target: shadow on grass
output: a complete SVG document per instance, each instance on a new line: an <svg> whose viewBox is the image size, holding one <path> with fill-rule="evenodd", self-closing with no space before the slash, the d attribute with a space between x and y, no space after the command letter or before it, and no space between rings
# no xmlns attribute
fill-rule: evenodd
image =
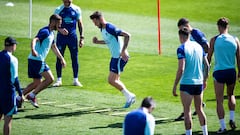
<svg viewBox="0 0 240 135"><path fill-rule="evenodd" d="M122 108L94 108L92 109L86 110L82 110L81 112L81 110L70 112L58 113L52 114L54 113L37 114L33 115L26 115L25 117L21 117L23 118L30 119L47 119L63 117L77 116L87 114L93 114L93 113L97 114L101 114L110 115L110 113L118 111L119 112L124 112L126 111ZM21 118L17 118L20 119L21 119ZM15 119L17 119L16 117Z"/></svg>
<svg viewBox="0 0 240 135"><path fill-rule="evenodd" d="M96 129L109 128L123 128L122 124L123 126L123 123L112 123L114 124L110 124L106 126L92 127L88 129Z"/></svg>
<svg viewBox="0 0 240 135"><path fill-rule="evenodd" d="M240 95L235 95L236 100L237 99L240 99ZM209 99L206 101L216 101L215 97L214 99ZM224 96L224 99L227 100L229 98L226 96Z"/></svg>

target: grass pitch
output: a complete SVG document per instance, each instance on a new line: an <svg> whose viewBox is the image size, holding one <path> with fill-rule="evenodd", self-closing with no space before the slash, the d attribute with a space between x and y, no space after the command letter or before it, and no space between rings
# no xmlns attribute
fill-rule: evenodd
<svg viewBox="0 0 240 135"><path fill-rule="evenodd" d="M21 110L14 118L12 132L13 135L23 135L27 134L34 135L68 135L72 134L81 135L97 135L102 134L111 135L122 134L122 124L125 114L133 109L139 107L142 98L150 95L157 101L157 107L153 113L156 119L156 124L155 135L184 134L184 127L183 122L175 122L174 120L182 111L182 107L179 98L172 97L171 92L177 68L176 49L179 44L176 25L178 18L184 16L189 18L193 26L199 28L204 31L208 39L217 34L216 21L222 15L229 17L232 21L230 33L238 36L239 30L237 19L239 18L234 9L238 8L238 0L232 0L216 3L215 7L221 7L228 10L222 14L218 8L215 10L201 10L201 12L196 12L193 5L197 5L201 4L203 9L208 9L212 2L197 2L186 0L180 2L176 0L172 1L161 0L161 29L162 55L159 56L157 50L157 32L156 1L152 1L140 0L132 2L125 0L119 1L111 0L107 1L97 0L80 1L74 0L74 3L79 4L83 11L83 18L85 29L85 47L79 50L80 73L79 78L85 87L79 88L72 86L72 77L71 62L68 50L66 50L65 57L68 65L63 71L63 87L57 88L49 88L45 90L37 96L40 106L38 109L33 108L28 101L24 103L25 108ZM129 45L129 49L131 58L121 78L127 87L137 95L137 101L130 109L122 109L125 100L121 93L116 90L107 83L109 57L109 53L105 46L96 46L91 43L91 39L94 35L101 37L98 30L89 19L89 15L96 10L102 10L107 20L113 23L132 34L132 38ZM11 35L17 38L18 42L17 51L13 54L18 57L19 63L19 77L22 87L24 87L33 80L27 78L27 57L30 51L30 40L28 37L28 0L12 0L16 6L12 8L3 6L7 1L0 1L0 41L3 45L3 40L6 36ZM38 29L48 24L48 18L53 12L56 6L61 5L61 0L57 1L51 1L39 0L33 2L33 28L32 35L35 36ZM204 94L204 100L207 105L205 109L208 121L209 134L214 135L219 126L215 110L215 99L213 87L213 79L210 75L208 82L208 87ZM237 100L236 117L237 125L240 120L239 104L240 100L239 84L237 84L235 93ZM55 76L55 57L51 51L46 61ZM201 134L201 128L199 125L197 117L193 118L193 134ZM234 135L240 134L239 128L233 132L228 133ZM3 127L3 121L0 121L0 127ZM229 116L226 110L226 121ZM230 8L228 3L233 3ZM225 104L227 109L226 99Z"/></svg>

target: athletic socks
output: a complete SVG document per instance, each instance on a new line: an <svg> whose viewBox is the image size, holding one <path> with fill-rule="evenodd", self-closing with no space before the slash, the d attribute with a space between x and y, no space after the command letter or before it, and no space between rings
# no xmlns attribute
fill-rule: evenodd
<svg viewBox="0 0 240 135"><path fill-rule="evenodd" d="M207 125L203 125L202 128L203 135L208 135L208 132Z"/></svg>
<svg viewBox="0 0 240 135"><path fill-rule="evenodd" d="M62 82L62 78L60 77L56 79L58 80L56 81Z"/></svg>
<svg viewBox="0 0 240 135"><path fill-rule="evenodd" d="M234 121L235 110L234 112L234 110L230 110L230 120Z"/></svg>
<svg viewBox="0 0 240 135"><path fill-rule="evenodd" d="M186 135L192 135L192 129L188 129L190 130L186 130Z"/></svg>
<svg viewBox="0 0 240 135"><path fill-rule="evenodd" d="M219 120L220 124L222 130L226 129L226 127L225 120L223 119L221 119Z"/></svg>
<svg viewBox="0 0 240 135"><path fill-rule="evenodd" d="M121 91L126 98L127 99L128 99L134 95L126 89L124 89L122 90Z"/></svg>

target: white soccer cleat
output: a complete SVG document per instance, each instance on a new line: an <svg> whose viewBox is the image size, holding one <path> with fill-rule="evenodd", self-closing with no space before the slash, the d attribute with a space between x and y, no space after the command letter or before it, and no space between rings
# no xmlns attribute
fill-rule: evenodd
<svg viewBox="0 0 240 135"><path fill-rule="evenodd" d="M62 83L61 81L55 81L57 82L52 85L54 87L59 87L63 84Z"/></svg>
<svg viewBox="0 0 240 135"><path fill-rule="evenodd" d="M134 94L129 98L128 98L123 108L128 108L133 104L135 103L136 97Z"/></svg>
<svg viewBox="0 0 240 135"><path fill-rule="evenodd" d="M74 81L73 84L75 86L83 87L83 85L78 81Z"/></svg>

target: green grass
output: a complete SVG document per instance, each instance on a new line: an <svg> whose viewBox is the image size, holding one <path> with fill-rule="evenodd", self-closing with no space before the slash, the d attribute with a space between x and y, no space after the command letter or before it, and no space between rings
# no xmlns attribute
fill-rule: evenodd
<svg viewBox="0 0 240 135"><path fill-rule="evenodd" d="M96 0L80 1L74 0L74 3L79 4L83 10L83 19L85 30L85 47L79 50L80 73L79 78L85 87L79 88L71 86L72 78L71 62L68 49L66 52L67 67L63 70L63 87L59 88L48 88L38 95L40 109L35 109L27 102L24 104L25 108L21 112L14 116L13 127L13 135L23 135L27 134L36 135L64 135L68 134L85 135L97 135L101 134L112 135L122 133L122 124L124 116L127 112L139 106L142 98L149 95L153 97L157 103L157 107L153 114L157 120L155 134L159 135L174 134L184 134L184 126L182 122L174 122L173 119L179 115L182 110L182 108L179 98L172 97L171 92L177 68L176 49L179 44L176 25L178 18L185 16L190 19L193 26L199 28L204 31L208 39L217 34L216 22L221 10L202 10L209 8L212 2L205 3L201 1L201 6L195 1L161 1L161 32L162 54L160 57L157 51L157 30L156 1L137 0L133 2L125 0L120 1L112 0L105 2L101 0ZM129 46L131 58L122 75L121 79L129 89L137 94L137 101L130 109L122 109L124 102L124 98L121 93L116 90L107 83L109 57L109 50L104 46L99 46L91 44L91 38L96 35L100 38L100 34L98 30L89 19L89 15L96 10L101 10L108 21L131 33L132 37ZM17 51L13 54L18 57L19 63L19 77L22 87L26 87L32 80L27 77L27 58L30 51L30 39L28 39L28 0L11 0L15 3L15 7L10 8L3 5L6 1L0 1L0 43L2 44L5 37L9 35L17 37L18 42ZM32 35L34 36L40 28L48 24L48 18L53 12L56 6L61 5L61 0L57 1L51 1L39 0L33 2L33 28ZM213 87L213 79L210 75L208 82L208 87L205 92L204 100L207 105L205 111L207 115L210 134L213 134L219 127L215 109L215 99ZM230 16L233 23L230 30L234 35L238 35L239 29L237 21L239 15L235 12L239 2L230 0L234 3L230 8L220 1L214 6L229 10L222 15ZM55 57L51 51L46 61L55 76ZM237 84L235 93L237 97L236 121L239 122L240 118L239 106L240 100L239 84ZM200 134L201 129L197 117L193 118L193 128L194 134ZM197 14L190 14L195 7L189 5L197 5L202 11ZM237 131L228 133L235 135L240 134L240 130L238 128ZM228 111L226 111L226 119L228 120ZM224 106L227 110L227 99ZM109 6L109 2L113 2L113 6ZM0 128L4 125L1 120ZM182 9L184 3L187 8Z"/></svg>

